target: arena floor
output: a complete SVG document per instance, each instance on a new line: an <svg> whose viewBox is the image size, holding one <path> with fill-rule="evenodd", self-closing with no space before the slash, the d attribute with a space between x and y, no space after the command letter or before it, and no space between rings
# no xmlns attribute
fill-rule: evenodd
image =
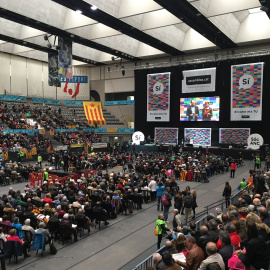
<svg viewBox="0 0 270 270"><path fill-rule="evenodd" d="M136 209L132 215L118 215L117 219L109 220L110 224L106 228L103 224L100 230L93 228L89 237L85 234L81 239L78 235L79 241L71 244L67 242L63 247L62 244L55 243L58 250L57 255L50 255L47 245L43 255L36 255L34 251L30 251L31 257L24 260L22 256L18 258L17 266L12 258L10 266L7 261L6 267L13 270L18 269L29 269L51 270L52 268L60 270L73 269L79 270L90 269L113 270L121 269L122 270L131 270L143 259L152 254L156 248L156 238L154 235L155 221L158 213L155 202L147 204L143 204L143 209L138 211ZM248 171L253 167L253 162L247 161L244 166L237 168L235 178L231 179L229 173L221 174L211 177L209 183L187 182L179 182L181 191L188 185L197 191L197 202L199 207L196 210L197 213L203 211L205 206L221 199L225 181L229 181L234 194L241 179L249 177ZM23 190L25 183L20 183L11 186L16 190L20 189ZM5 186L0 188L0 195L4 194L8 192L9 186ZM169 220L172 221L172 213L169 213ZM117 171L121 168L116 168L109 171ZM172 226L170 221L168 227Z"/></svg>

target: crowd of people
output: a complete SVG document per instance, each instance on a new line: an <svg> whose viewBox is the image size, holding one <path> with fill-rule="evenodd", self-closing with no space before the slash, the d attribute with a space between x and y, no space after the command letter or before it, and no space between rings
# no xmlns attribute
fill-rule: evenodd
<svg viewBox="0 0 270 270"><path fill-rule="evenodd" d="M112 153L76 154L65 152L52 154L56 169L62 166L66 171L68 164L72 163L80 175L77 181L71 178L64 183L54 182L43 181L42 185L33 190L26 184L24 191L16 191L10 188L9 193L2 196L0 203L0 217L2 218L0 236L5 241L12 239L25 239L25 231L31 231L33 237L40 232L44 234L45 241L49 246L52 238L64 240L71 238L76 242L83 229L90 232L90 228L102 222L106 225L120 213L130 214L136 209L141 209L144 203L156 201L157 211L164 211L159 214L157 222L158 232L158 248L167 231L174 241L166 244L169 253L165 252L161 257L156 253L154 257L158 269L171 269L166 266L180 267L190 269L206 269L207 264L215 259L223 270L227 262L223 260L222 250L228 251L231 241L233 246L236 233L241 239L233 251L240 249L244 264L249 257L248 242L250 237L258 238L261 245L267 250L257 236L253 224L250 225L251 234L246 238L247 233L245 227L249 228L248 217L256 215L260 218L255 220L257 230L267 231L264 239L268 239L270 229L262 225L270 219L266 213L270 208L270 200L263 190L254 189L257 193L244 195L242 200L236 205L227 205L228 213L219 212L217 217L210 214L207 218L207 223L198 231L194 222L197 207L196 192L188 186L189 181L204 181L213 175L227 172L234 161L231 157L219 156L209 153L181 151L177 153L146 153L140 152L130 153L114 151ZM31 172L41 170L40 164L24 166L19 162L9 162L0 170L1 178L5 177L12 178L13 170L27 180ZM183 253L186 259L184 263L172 258L172 252ZM97 171L97 175L84 176L84 169L93 169ZM121 172L111 174L106 170L117 166L122 167ZM169 219L169 212L173 205L173 212L172 228L168 229ZM27 257L28 240L21 243L24 256ZM186 181L187 185L184 190L180 190L176 180ZM5 239L4 229L8 227L10 238ZM190 220L189 226L183 226L181 219L182 214L187 224ZM224 193L225 198L229 197L229 185ZM259 179L255 174L251 173L254 177L255 186ZM87 139L91 140L92 135L90 132ZM45 164L45 171L50 168ZM257 269L252 260L251 264ZM241 165L238 159L237 165ZM264 267L264 262L260 266Z"/></svg>
<svg viewBox="0 0 270 270"><path fill-rule="evenodd" d="M89 131L87 132L83 132L82 134L78 132L56 132L54 135L54 139L60 142L65 145L76 144L81 144L96 143L101 142L101 139L99 135Z"/></svg>
<svg viewBox="0 0 270 270"><path fill-rule="evenodd" d="M22 103L22 104L13 105L11 109L8 109L7 104L2 104L4 103L0 101L0 116L1 124L11 129L26 129L30 127L30 126L27 122L25 115L31 112L31 108L30 105ZM38 128L36 124L34 128Z"/></svg>
<svg viewBox="0 0 270 270"><path fill-rule="evenodd" d="M38 133L37 132L33 134L35 135L30 135L25 133L21 134L21 133L12 134L8 133L4 135L3 133L0 133L0 144L1 154L3 150L3 149L7 149L9 151L18 152L22 148L32 148L36 147L38 151L52 146L52 142L51 141L48 137L47 135Z"/></svg>
<svg viewBox="0 0 270 270"><path fill-rule="evenodd" d="M270 173L266 173L266 177L251 169L250 173L253 178L254 188L246 189L240 197L237 203L233 205L229 204L225 205L227 210L224 213L220 208L216 208L216 216L210 212L207 216L206 221L198 230L194 221L190 221L189 226L182 224L180 213L181 209L174 208L173 213L173 219L172 228L168 228L165 215L160 213L156 222L158 240L157 245L159 250L162 238L169 238L165 245L165 251L161 254L155 253L153 257L155 264L155 269L159 270L166 269L185 269L189 270L204 269L220 269L224 270L233 269L268 269L270 261L270 192L266 191L265 181L263 181L265 189L260 187L260 182L263 178L269 181ZM227 182L223 191L230 190L230 186ZM180 199L185 203L185 196ZM240 186L246 181L242 180Z"/></svg>

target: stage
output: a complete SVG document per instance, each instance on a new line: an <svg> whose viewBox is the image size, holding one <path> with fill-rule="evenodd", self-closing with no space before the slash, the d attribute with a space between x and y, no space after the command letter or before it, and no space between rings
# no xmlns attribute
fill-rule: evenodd
<svg viewBox="0 0 270 270"><path fill-rule="evenodd" d="M175 146L163 145L147 144L143 144L145 145L136 145L135 148L136 152L141 152L139 151L148 152L160 152L164 153L167 152L171 152L171 148L174 152L174 153L178 153L181 146L183 149L183 151L193 152L196 151L196 152L200 151L203 153L207 152L206 151L206 147L196 146L189 146L179 145ZM216 155L220 155L231 156L232 158L236 158L241 151L243 158L243 159L250 160L252 160L257 153L260 153L261 156L265 157L267 152L266 150L254 150L250 149L234 148L228 149L230 148L223 148L216 146L211 146L209 147L208 148L210 153L212 153Z"/></svg>

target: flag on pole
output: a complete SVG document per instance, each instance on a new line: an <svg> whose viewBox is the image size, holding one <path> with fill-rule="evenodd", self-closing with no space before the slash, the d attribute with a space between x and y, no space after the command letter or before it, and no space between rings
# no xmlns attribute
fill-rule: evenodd
<svg viewBox="0 0 270 270"><path fill-rule="evenodd" d="M89 123L89 125L95 125L96 122L97 124L98 125L106 125L106 122L103 115L101 104L101 102L83 102L84 107L85 115Z"/></svg>

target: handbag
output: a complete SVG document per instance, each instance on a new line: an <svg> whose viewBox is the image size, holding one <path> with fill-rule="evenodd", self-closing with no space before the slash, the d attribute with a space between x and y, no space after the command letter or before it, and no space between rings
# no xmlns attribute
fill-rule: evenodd
<svg viewBox="0 0 270 270"><path fill-rule="evenodd" d="M165 194L163 194L161 198L162 205L164 206L168 206L169 204L169 202Z"/></svg>
<svg viewBox="0 0 270 270"><path fill-rule="evenodd" d="M245 270L245 266L243 262L239 259L239 257L235 255L235 251L232 256L228 261L228 268L236 270Z"/></svg>
<svg viewBox="0 0 270 270"><path fill-rule="evenodd" d="M156 226L154 232L155 236L158 236L158 226Z"/></svg>
<svg viewBox="0 0 270 270"><path fill-rule="evenodd" d="M57 250L55 246L54 247L54 243L53 238L50 243L50 254L54 255L57 254Z"/></svg>

